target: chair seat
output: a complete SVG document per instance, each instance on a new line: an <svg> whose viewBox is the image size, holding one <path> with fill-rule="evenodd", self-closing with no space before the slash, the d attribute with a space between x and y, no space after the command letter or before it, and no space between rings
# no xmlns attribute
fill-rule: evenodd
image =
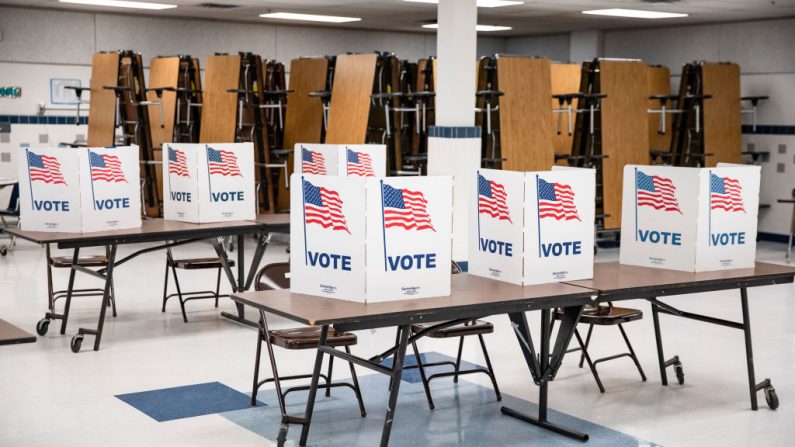
<svg viewBox="0 0 795 447"><path fill-rule="evenodd" d="M102 267L107 266L108 262L107 257L103 255L96 255L92 256L78 256L78 265L85 267ZM55 268L68 268L72 266L72 256L59 256L57 257L51 257L50 262L51 266Z"/></svg>
<svg viewBox="0 0 795 447"><path fill-rule="evenodd" d="M221 268L222 264L219 258L215 257L211 257L207 258L194 258L178 259L173 261L176 268L189 270L194 269L214 269ZM234 266L234 261L230 260L228 262L230 267Z"/></svg>
<svg viewBox="0 0 795 447"><path fill-rule="evenodd" d="M296 350L317 348L319 344L321 329L318 327L305 327L299 328L270 331L270 339L272 344L287 349ZM327 346L336 347L354 345L357 343L357 336L349 332L343 332L330 329L327 338Z"/></svg>
<svg viewBox="0 0 795 447"><path fill-rule="evenodd" d="M449 338L473 335L488 334L493 332L493 326L490 322L479 320L475 321L456 325L449 327L428 332L426 336L433 338ZM413 324L411 327L413 333L417 333L432 326L439 324L441 322L428 322L430 323Z"/></svg>
<svg viewBox="0 0 795 447"><path fill-rule="evenodd" d="M580 319L580 323L598 325L611 325L622 324L642 319L643 315L642 311L638 309L615 307L610 308L603 306L594 309L584 311ZM563 314L560 310L555 314L558 318Z"/></svg>

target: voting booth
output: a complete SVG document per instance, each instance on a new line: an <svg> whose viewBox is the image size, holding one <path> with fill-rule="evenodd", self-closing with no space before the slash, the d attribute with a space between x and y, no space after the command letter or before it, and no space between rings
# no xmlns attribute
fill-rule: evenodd
<svg viewBox="0 0 795 447"><path fill-rule="evenodd" d="M291 179L291 291L360 302L371 302L450 295L451 281L452 177L382 178L367 178L294 174Z"/></svg>
<svg viewBox="0 0 795 447"><path fill-rule="evenodd" d="M296 144L294 150L296 155L294 159L294 172L312 175L347 176L356 177L386 177L386 146L377 144L359 144L355 145L335 144Z"/></svg>
<svg viewBox="0 0 795 447"><path fill-rule="evenodd" d="M593 271L595 172L591 169L554 167L552 171L528 172L517 172L483 169L476 172L477 189L472 191L473 199L470 206L469 273L516 284L524 285L592 278Z"/></svg>
<svg viewBox="0 0 795 447"><path fill-rule="evenodd" d="M163 169L164 201L164 219L198 223L249 220L255 218L255 194L254 157L252 143L229 143L195 144L168 143L164 145Z"/></svg>
<svg viewBox="0 0 795 447"><path fill-rule="evenodd" d="M754 267L760 180L760 166L720 164L713 168L696 168L661 166L626 166L624 172L622 225L620 263L685 271L702 271Z"/></svg>
<svg viewBox="0 0 795 447"><path fill-rule="evenodd" d="M57 232L86 232L141 227L141 210L139 182L138 146L103 148L42 148L25 146L20 148L19 166L21 226L23 230Z"/></svg>

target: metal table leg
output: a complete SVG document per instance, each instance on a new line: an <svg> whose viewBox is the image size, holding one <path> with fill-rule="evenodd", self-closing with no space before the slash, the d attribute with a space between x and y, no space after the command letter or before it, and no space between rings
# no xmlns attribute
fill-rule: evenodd
<svg viewBox="0 0 795 447"><path fill-rule="evenodd" d="M78 271L85 273L98 278L104 279L105 283L97 328L95 329L79 328L77 334L72 337L70 345L73 352L78 353L81 348L83 339L85 335L94 335L95 338L93 350L98 352L100 345L104 326L104 322L112 291L113 276L115 264L115 260L117 248L117 244L113 243L110 247L107 266L103 269L96 271L77 265L77 257L75 254L75 261L72 266L72 275ZM72 284L70 280L70 294ZM67 297L67 306L69 300Z"/></svg>
<svg viewBox="0 0 795 447"><path fill-rule="evenodd" d="M321 331L320 338L312 377L309 392L300 439L299 444L301 446L306 446L311 419L317 391L321 367L322 367L324 351L320 348L325 347L329 328L328 324L321 327Z"/></svg>
<svg viewBox="0 0 795 447"><path fill-rule="evenodd" d="M217 239L213 240L213 245L215 249L230 284L234 292L245 291L247 281L245 275L245 260L244 256L245 246L245 235L237 235L237 266L238 274L236 279L229 265L228 259L228 255ZM254 327L259 327L258 323L254 321L245 319L245 310L243 304L235 302L237 310L237 315L226 312L222 312L222 316L231 320Z"/></svg>

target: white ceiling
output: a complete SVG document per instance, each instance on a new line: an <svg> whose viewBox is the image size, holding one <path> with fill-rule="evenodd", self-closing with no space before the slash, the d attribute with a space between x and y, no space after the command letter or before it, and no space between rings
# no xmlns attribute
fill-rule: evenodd
<svg viewBox="0 0 795 447"><path fill-rule="evenodd" d="M568 32L576 30L628 28L752 20L795 16L795 0L537 0L525 0L525 4L498 8L480 8L478 22L484 24L513 26L513 30L487 34L495 36L514 36ZM178 4L178 8L160 11L150 11L64 4L54 0L0 0L0 4L88 11L140 14L174 17L184 17L265 23L310 24L306 23L263 19L258 17L260 13L282 11L361 17L363 21L338 25L318 24L314 26L422 32L433 33L434 31L421 28L421 24L436 21L436 5L405 2L401 0L284 0L280 1L258 0L142 0ZM652 20L604 17L583 15L580 11L604 8L629 8L690 13L688 18ZM230 9L210 9L199 5L206 2L238 6Z"/></svg>

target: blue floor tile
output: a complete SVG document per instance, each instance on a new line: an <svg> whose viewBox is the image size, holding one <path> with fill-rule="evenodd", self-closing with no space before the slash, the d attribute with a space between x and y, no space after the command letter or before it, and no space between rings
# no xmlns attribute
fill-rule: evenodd
<svg viewBox="0 0 795 447"><path fill-rule="evenodd" d="M160 422L250 408L250 396L240 392L218 382L206 383L133 393L118 395L116 397L156 420ZM258 401L258 406L264 405Z"/></svg>
<svg viewBox="0 0 795 447"><path fill-rule="evenodd" d="M446 361L455 362L454 358L435 352L429 352L427 353L419 353L423 364L433 363L437 362ZM404 382L415 383L421 382L419 371L416 367L403 370L402 379ZM450 365L440 365L425 368L426 377L437 373L454 371L454 366ZM485 369L485 366L483 366L462 360L460 366L460 370L465 370L478 368ZM404 366L416 366L416 361L415 356L406 354L404 362ZM392 358L387 358L381 363L385 366L392 367ZM445 380L444 378L434 379L435 380Z"/></svg>

